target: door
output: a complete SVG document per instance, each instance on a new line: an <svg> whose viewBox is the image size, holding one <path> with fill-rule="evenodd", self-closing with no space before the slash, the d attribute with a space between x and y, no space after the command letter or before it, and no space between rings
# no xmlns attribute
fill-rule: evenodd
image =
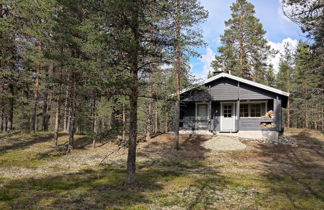
<svg viewBox="0 0 324 210"><path fill-rule="evenodd" d="M206 104L196 104L196 129L207 129L208 127L208 105Z"/></svg>
<svg viewBox="0 0 324 210"><path fill-rule="evenodd" d="M227 132L231 132L235 131L235 103L222 103L221 108L221 131Z"/></svg>

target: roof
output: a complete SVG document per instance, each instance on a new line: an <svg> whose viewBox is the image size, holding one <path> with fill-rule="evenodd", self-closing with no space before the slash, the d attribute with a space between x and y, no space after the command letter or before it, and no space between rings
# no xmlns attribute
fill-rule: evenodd
<svg viewBox="0 0 324 210"><path fill-rule="evenodd" d="M289 93L269 86L265 85L249 80L238 77L230 74L225 73L221 73L219 74L214 76L208 79L194 87L187 88L181 91L180 94L182 94L196 88L196 87L204 85L221 78L228 78L243 83L256 87L281 95L288 97L289 97Z"/></svg>

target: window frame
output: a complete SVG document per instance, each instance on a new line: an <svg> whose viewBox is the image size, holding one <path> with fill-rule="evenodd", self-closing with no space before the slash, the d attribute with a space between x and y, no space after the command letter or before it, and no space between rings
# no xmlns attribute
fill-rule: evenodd
<svg viewBox="0 0 324 210"><path fill-rule="evenodd" d="M243 101L245 102L240 102L240 116L238 117L243 118L259 118L264 115L267 111L268 107L268 101ZM260 117L251 117L251 104L260 104L264 104L264 113L262 113L262 105L260 107ZM241 117L241 105L243 104L247 104L248 106L248 117Z"/></svg>
<svg viewBox="0 0 324 210"><path fill-rule="evenodd" d="M207 105L207 119L208 121L210 116L209 115L209 111L208 102L196 102L195 105L195 120L198 120L198 106L201 105Z"/></svg>

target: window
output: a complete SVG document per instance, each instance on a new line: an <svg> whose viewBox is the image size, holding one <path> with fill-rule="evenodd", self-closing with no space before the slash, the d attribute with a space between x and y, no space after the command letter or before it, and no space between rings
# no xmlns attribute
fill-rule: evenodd
<svg viewBox="0 0 324 210"><path fill-rule="evenodd" d="M248 104L241 104L240 107L240 117L248 117L249 115L249 108Z"/></svg>
<svg viewBox="0 0 324 210"><path fill-rule="evenodd" d="M264 103L260 103L261 102L257 103L246 103L240 104L240 117L260 117L265 114L266 110L266 104Z"/></svg>
<svg viewBox="0 0 324 210"><path fill-rule="evenodd" d="M223 113L225 118L231 118L232 116L232 105L224 105L223 110L224 108Z"/></svg>
<svg viewBox="0 0 324 210"><path fill-rule="evenodd" d="M208 114L207 111L208 113L208 108L207 104L197 104L197 117L201 117L206 118Z"/></svg>

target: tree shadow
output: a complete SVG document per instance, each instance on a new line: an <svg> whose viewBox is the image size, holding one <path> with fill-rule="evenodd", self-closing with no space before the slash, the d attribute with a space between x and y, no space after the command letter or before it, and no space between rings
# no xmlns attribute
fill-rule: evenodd
<svg viewBox="0 0 324 210"><path fill-rule="evenodd" d="M9 150L22 149L35 144L40 143L46 142L52 139L53 138L53 134L40 135L34 134L36 135L33 135L27 139L26 140L22 140L16 141L18 140L12 140L16 142L9 145L1 146L0 147L0 152L3 152ZM59 136L63 136L65 134L59 134Z"/></svg>
<svg viewBox="0 0 324 210"><path fill-rule="evenodd" d="M5 138L6 138L16 135L20 133L20 131L8 131L10 132L5 132L1 133L0 131L0 139Z"/></svg>
<svg viewBox="0 0 324 210"><path fill-rule="evenodd" d="M83 170L77 173L71 173L54 176L49 176L41 178L32 178L16 180L4 184L0 190L0 201L5 201L8 206L15 209L26 208L54 208L85 209L124 208L132 206L138 206L155 203L157 199L163 199L163 193L168 194L164 188L165 183L172 182L177 183L177 179L186 181L181 184L181 189L175 192L174 196L181 200L183 196L189 196L190 198L185 205L189 209L194 208L197 204L209 207L209 196L211 191L215 191L227 184L227 180L219 174L217 168L208 166L199 161L205 159L204 154L209 151L200 146L201 142L208 140L208 138L203 136L187 137L181 139L181 150L177 152L171 152L169 141L174 137L169 136L163 141L156 140L153 144L144 145L143 150L139 152L139 157L145 157L144 153L152 152L156 152L154 158L138 162L138 166L135 185L129 186L124 186L125 172L125 168L114 164L107 164L96 170ZM187 179L192 182L186 184ZM197 174L202 176L197 179Z"/></svg>
<svg viewBox="0 0 324 210"><path fill-rule="evenodd" d="M263 164L266 168L267 173L263 176L269 181L268 187L273 195L285 195L286 199L289 200L291 207L286 206L286 208L316 208L319 206L324 207L324 149L324 139L312 137L310 131L304 130L290 135L297 140L297 147L286 145L281 145L259 144L258 148L261 152L263 156L268 158L262 160Z"/></svg>

